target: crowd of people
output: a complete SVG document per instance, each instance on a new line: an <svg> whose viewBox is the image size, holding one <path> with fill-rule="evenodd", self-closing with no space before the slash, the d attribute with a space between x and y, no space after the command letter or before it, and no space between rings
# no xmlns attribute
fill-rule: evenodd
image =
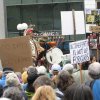
<svg viewBox="0 0 100 100"><path fill-rule="evenodd" d="M86 62L85 62L81 64L82 68L81 69L79 64L75 65L73 65L70 63L66 63L66 64L62 66L61 64L53 64L48 67L47 63L44 57L45 57L47 50L51 49L49 48L51 47L47 44L46 43L46 37L42 37L45 39L40 39L41 44L38 43L34 38L34 41L31 37L33 37L33 29L32 27L28 27L30 28L24 32L24 36L28 35L30 36L30 42L32 49L32 56L33 62L34 64L25 68L23 72L15 72L13 68L8 67L2 68L4 69L0 71L0 100L100 100L100 63L96 61L96 59L95 57L91 57L90 61ZM81 70L82 77L80 77L80 72ZM43 61L43 63L40 63L39 60ZM43 58L44 58L44 59L40 59Z"/></svg>
<svg viewBox="0 0 100 100"><path fill-rule="evenodd" d="M69 63L62 66L59 64L53 64L49 69L49 70L46 68L47 67L42 65L38 66L31 66L27 67L23 73L19 72L13 72L15 71L11 68L3 68L3 71L0 71L0 94L1 100L100 100L100 79L100 64L99 62L93 61L87 66L87 70L82 70L84 77L86 77L81 83L80 80L80 75L77 74L80 73L80 69L79 68L75 68L75 66ZM86 71L86 73L83 72Z"/></svg>

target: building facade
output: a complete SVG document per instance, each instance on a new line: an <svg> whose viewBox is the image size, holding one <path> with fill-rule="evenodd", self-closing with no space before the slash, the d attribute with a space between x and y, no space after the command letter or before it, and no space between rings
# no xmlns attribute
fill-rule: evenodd
<svg viewBox="0 0 100 100"><path fill-rule="evenodd" d="M61 30L61 20L60 11L71 11L73 9L77 11L79 10L81 10L79 11L84 10L84 4L83 0L6 0L7 14L7 22L8 30L9 34L18 32L17 28L16 27L19 23L23 23L24 22L30 24L30 23L35 24L37 28L39 31L52 30Z"/></svg>

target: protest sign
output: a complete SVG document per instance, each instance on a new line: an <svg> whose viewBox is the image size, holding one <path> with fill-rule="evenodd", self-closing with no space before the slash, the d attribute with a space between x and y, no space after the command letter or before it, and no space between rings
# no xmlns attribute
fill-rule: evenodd
<svg viewBox="0 0 100 100"><path fill-rule="evenodd" d="M89 47L88 43L88 39L84 40L78 41L77 42L73 42L69 44L70 48L71 62L72 64L76 64L81 63L87 61L91 60L90 59Z"/></svg>
<svg viewBox="0 0 100 100"><path fill-rule="evenodd" d="M62 35L74 35L74 30L76 30L76 34L85 34L85 25L84 12L82 11L75 11L74 13L75 19L73 16L73 12L71 11L61 11L61 23L62 31ZM74 21L75 23L75 28L74 25Z"/></svg>
<svg viewBox="0 0 100 100"><path fill-rule="evenodd" d="M10 38L4 39L0 39L0 57L2 64L3 67L10 67L14 69L14 71L22 71L24 67L28 67L28 66L32 65L32 58L31 47L29 41L29 37L25 36L21 36L23 37Z"/></svg>

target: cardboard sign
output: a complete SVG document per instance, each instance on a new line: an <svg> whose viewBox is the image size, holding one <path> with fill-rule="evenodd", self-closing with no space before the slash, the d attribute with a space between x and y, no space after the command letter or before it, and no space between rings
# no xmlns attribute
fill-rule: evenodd
<svg viewBox="0 0 100 100"><path fill-rule="evenodd" d="M88 39L86 40L84 40L70 43L70 49L71 59L71 63L74 64L82 63L83 62L91 60L90 59L89 47L88 43Z"/></svg>
<svg viewBox="0 0 100 100"><path fill-rule="evenodd" d="M10 67L14 69L14 71L22 71L24 67L28 67L28 66L32 65L32 58L31 47L29 41L29 37L23 36L21 37L14 38L0 39L0 58L2 62L2 66L5 67Z"/></svg>
<svg viewBox="0 0 100 100"><path fill-rule="evenodd" d="M95 32L100 32L100 26L90 26L90 31Z"/></svg>

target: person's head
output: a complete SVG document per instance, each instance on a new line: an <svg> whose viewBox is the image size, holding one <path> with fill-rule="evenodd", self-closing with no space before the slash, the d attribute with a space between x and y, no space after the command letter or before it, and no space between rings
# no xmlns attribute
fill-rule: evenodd
<svg viewBox="0 0 100 100"><path fill-rule="evenodd" d="M79 85L75 91L73 98L73 100L93 100L93 97L92 92L90 88L91 87L89 87L85 85L81 84L82 85Z"/></svg>
<svg viewBox="0 0 100 100"><path fill-rule="evenodd" d="M90 61L91 63L96 62L96 57L94 56L90 56Z"/></svg>
<svg viewBox="0 0 100 100"><path fill-rule="evenodd" d="M100 77L100 63L99 62L95 62L91 64L90 63L88 70L88 74L89 74L91 78L95 79L99 79Z"/></svg>
<svg viewBox="0 0 100 100"><path fill-rule="evenodd" d="M37 79L38 75L33 75L35 76L28 76L27 81L28 85L27 83L27 90L30 92L35 92L35 89L33 85L34 81Z"/></svg>
<svg viewBox="0 0 100 100"><path fill-rule="evenodd" d="M30 36L30 38L33 38L35 31L36 33L35 25L30 24L26 30L25 30L23 35L26 36Z"/></svg>
<svg viewBox="0 0 100 100"><path fill-rule="evenodd" d="M58 64L53 64L51 68L51 71L53 75L58 75L58 74L61 70L61 66Z"/></svg>
<svg viewBox="0 0 100 100"><path fill-rule="evenodd" d="M77 84L73 84L69 86L68 87L64 92L63 95L63 100L73 100L73 97L77 87ZM80 100L81 100L81 99L80 98Z"/></svg>
<svg viewBox="0 0 100 100"><path fill-rule="evenodd" d="M38 72L38 74L43 75L45 75L47 73L47 69L43 66L40 66L36 68Z"/></svg>
<svg viewBox="0 0 100 100"><path fill-rule="evenodd" d="M6 84L8 85L12 85L16 86L20 84L20 82L16 74L14 73L8 73L6 77Z"/></svg>
<svg viewBox="0 0 100 100"><path fill-rule="evenodd" d="M62 92L66 90L68 87L74 83L74 80L70 73L67 71L61 71L58 75L57 88L58 86L59 90L63 91Z"/></svg>
<svg viewBox="0 0 100 100"><path fill-rule="evenodd" d="M46 86L42 86L37 89L36 92L33 97L32 100L56 100L56 96L55 92L51 86L48 86L44 85Z"/></svg>
<svg viewBox="0 0 100 100"><path fill-rule="evenodd" d="M23 95L22 91L18 90L20 89L16 87L10 87L8 88L4 91L3 96L4 97L8 98L12 100L25 100L24 96Z"/></svg>
<svg viewBox="0 0 100 100"><path fill-rule="evenodd" d="M54 84L51 79L46 76L47 75L43 75L39 77L34 81L33 85L36 91L38 87L39 88L41 86L48 85L52 87L54 87Z"/></svg>
<svg viewBox="0 0 100 100"><path fill-rule="evenodd" d="M69 63L64 65L62 70L68 71L71 75L73 72L74 66L71 64Z"/></svg>
<svg viewBox="0 0 100 100"><path fill-rule="evenodd" d="M9 67L5 67L4 69L3 67L3 75L5 75L5 76L9 73L11 73L15 71L13 69Z"/></svg>
<svg viewBox="0 0 100 100"><path fill-rule="evenodd" d="M16 86L20 89L22 89L21 86L20 82L16 74L14 73L8 73L6 77L6 85L9 86Z"/></svg>
<svg viewBox="0 0 100 100"><path fill-rule="evenodd" d="M38 73L37 69L33 66L29 66L27 70L28 77L29 76L37 75Z"/></svg>

